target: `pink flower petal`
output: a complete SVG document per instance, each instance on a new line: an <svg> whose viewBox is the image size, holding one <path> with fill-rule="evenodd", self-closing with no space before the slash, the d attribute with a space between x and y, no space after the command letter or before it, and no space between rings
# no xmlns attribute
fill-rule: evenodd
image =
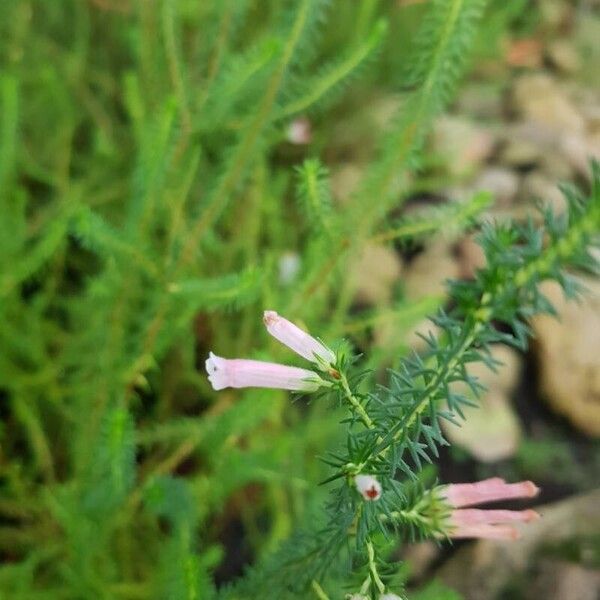
<svg viewBox="0 0 600 600"><path fill-rule="evenodd" d="M483 524L506 524L512 522L528 522L538 519L540 514L533 510L516 511L508 510L461 509L457 509L452 512L450 518L451 525L460 526Z"/></svg>
<svg viewBox="0 0 600 600"><path fill-rule="evenodd" d="M447 500L452 506L457 507L469 506L482 503L508 499L535 497L539 492L539 488L530 481L526 481L510 484L499 478L491 478L480 482L465 484L454 484L448 485L443 494Z"/></svg>
<svg viewBox="0 0 600 600"><path fill-rule="evenodd" d="M311 392L316 390L324 383L316 373L305 369L268 362L242 359L227 359L217 356L211 352L205 364L209 381L215 390L220 390L228 387L237 388L253 387L282 389Z"/></svg>

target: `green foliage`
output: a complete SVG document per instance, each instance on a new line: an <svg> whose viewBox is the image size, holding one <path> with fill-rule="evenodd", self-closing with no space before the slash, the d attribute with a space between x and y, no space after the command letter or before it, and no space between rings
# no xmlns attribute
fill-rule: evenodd
<svg viewBox="0 0 600 600"><path fill-rule="evenodd" d="M301 166L296 169L297 177L297 196L301 204L301 208L304 212L312 228L318 232L322 230L326 231L331 227L332 209L332 202L327 169L316 159L307 159Z"/></svg>
<svg viewBox="0 0 600 600"><path fill-rule="evenodd" d="M439 582L434 582L418 593L413 596L414 600L462 600L462 596L453 590L449 589Z"/></svg>
<svg viewBox="0 0 600 600"><path fill-rule="evenodd" d="M451 99L468 66L486 3L481 0L436 0L428 4L404 71L390 76L382 46L398 55L398 24L406 13L393 3L298 0L278 2L163 0L153 2L8 0L0 8L0 466L0 596L26 600L38 598L305 598L311 589L356 591L367 576L374 595L378 569L387 584L396 569L388 561L395 538L432 534L413 520L416 509L436 507L422 474L407 465L430 460L442 438L436 417L455 418L465 400L448 392L450 381L467 378L465 363L488 359L485 348L500 340L523 345L528 316L548 307L536 286L544 278L558 279L568 293L575 290L563 267L590 267L586 249L598 228L598 182L589 200L571 190L568 217L546 215L545 226L481 226L488 265L473 282L451 286L455 309L435 319L444 332L423 357L396 357L389 387L373 391L365 360L354 363L346 342L333 409L325 398L291 403L283 392L256 390L212 393L202 371L208 353L263 359L281 351L269 344L260 319L262 309L273 308L323 336L358 335L383 318L406 330L441 303L437 297L409 304L403 299L358 315L352 310L351 263L367 242L410 242L479 225L477 217L489 202L485 193L389 223L386 215L404 201L409 177L417 176L427 132ZM362 147L363 109L378 95L401 95L398 113L385 133L371 132L364 144L369 163L355 193L336 202L330 176L344 159L338 133ZM362 504L348 481L366 468L382 477L388 491L378 506ZM285 137L292 118L309 113L316 138L310 149L294 146ZM512 326L512 338L491 327L498 320ZM357 391L351 404L340 382ZM440 409L441 399L449 399L452 415ZM328 477L337 480L333 486L316 485ZM226 570L242 554L245 564Z"/></svg>
<svg viewBox="0 0 600 600"><path fill-rule="evenodd" d="M330 103L343 92L352 79L357 77L366 66L373 52L378 48L387 29L385 21L378 21L365 41L350 50L347 54L333 60L324 66L311 78L298 80L291 93L292 97L280 110L277 117L284 118L309 110L313 111L326 103Z"/></svg>
<svg viewBox="0 0 600 600"><path fill-rule="evenodd" d="M392 240L414 242L441 231L444 235L451 237L462 231L476 222L476 217L482 213L491 203L492 199L491 194L484 192L478 192L465 202L451 203L425 210L416 216L406 217L399 222L394 224L391 228L375 236L374 241L385 242Z"/></svg>

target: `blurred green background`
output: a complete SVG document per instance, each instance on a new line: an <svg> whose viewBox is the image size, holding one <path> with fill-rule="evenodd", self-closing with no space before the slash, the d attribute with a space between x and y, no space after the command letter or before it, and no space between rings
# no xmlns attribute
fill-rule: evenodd
<svg viewBox="0 0 600 600"><path fill-rule="evenodd" d="M324 400L294 401L281 391L211 391L203 371L206 354L295 362L288 352L268 338L261 321L262 309L275 309L330 343L343 340L383 382L385 369L420 344L416 332L430 329L424 318L445 303L445 278L470 278L483 259L473 239L481 220L533 216L536 200L561 210L560 181L589 187L588 157L600 155L600 7L596 1L516 0L489 4L472 41L467 74L446 110L424 109L415 148L387 166L380 151L416 85L410 76L415 34L429 6L428 1L112 0L1 0L0 17L0 598L205 598L274 550L327 494L317 485L326 471L316 457L338 442L340 411ZM482 541L443 549L427 542L397 549L407 562L400 575L414 588L440 580L417 598L443 598L448 585L466 599L594 600L600 588L600 519L597 487L600 474L600 287L589 280L590 297L572 306L555 299L563 320L539 318L532 325L536 338L527 355L497 348L506 367L497 378L485 373L490 391L462 429L445 432L454 445L428 475L449 483L496 475L538 481L549 509L548 526L510 556Z"/></svg>

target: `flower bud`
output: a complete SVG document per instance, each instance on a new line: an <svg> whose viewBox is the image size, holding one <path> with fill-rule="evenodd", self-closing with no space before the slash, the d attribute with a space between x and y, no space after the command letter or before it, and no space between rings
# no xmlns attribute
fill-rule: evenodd
<svg viewBox="0 0 600 600"><path fill-rule="evenodd" d="M355 478L355 484L357 489L366 501L376 501L381 497L382 487L379 481L373 475L357 475Z"/></svg>
<svg viewBox="0 0 600 600"><path fill-rule="evenodd" d="M298 354L308 360L316 364L322 370L330 370L335 363L336 359L335 354L328 348L312 336L288 320L280 316L274 311L265 311L263 320L269 334Z"/></svg>

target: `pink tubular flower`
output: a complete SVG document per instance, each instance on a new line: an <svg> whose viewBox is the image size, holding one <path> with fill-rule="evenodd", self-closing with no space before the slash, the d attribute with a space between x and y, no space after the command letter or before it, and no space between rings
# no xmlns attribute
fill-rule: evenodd
<svg viewBox="0 0 600 600"><path fill-rule="evenodd" d="M228 387L237 388L254 387L284 389L288 390L312 392L316 390L325 383L316 373L305 369L268 362L242 359L227 359L217 356L211 352L205 364L208 378L214 390L220 390Z"/></svg>
<svg viewBox="0 0 600 600"><path fill-rule="evenodd" d="M331 369L335 363L336 359L335 354L316 339L306 332L288 320L279 316L277 312L273 311L265 311L263 319L269 333L279 341L301 356L310 361L316 363L319 368L327 371Z"/></svg>
<svg viewBox="0 0 600 600"><path fill-rule="evenodd" d="M525 523L539 518L539 514L533 510L514 511L508 510L456 509L452 512L449 520L452 530L449 537L459 538L518 539L519 531L509 523L521 522Z"/></svg>
<svg viewBox="0 0 600 600"><path fill-rule="evenodd" d="M535 497L539 493L539 489L532 481L527 481L511 484L506 483L503 479L497 477L480 481L475 483L461 484L452 484L447 486L444 492L444 495L450 504L456 508L500 500Z"/></svg>
<svg viewBox="0 0 600 600"><path fill-rule="evenodd" d="M493 478L470 484L452 484L445 487L441 493L453 509L448 519L448 524L450 528L449 536L453 538L479 538L502 539L515 539L519 537L519 531L512 525L517 522L528 522L539 518L539 514L532 510L513 511L507 510L465 509L461 508L476 504L501 500L521 498L530 498L536 496L540 490L530 481L525 481L513 484L509 484L500 478Z"/></svg>

